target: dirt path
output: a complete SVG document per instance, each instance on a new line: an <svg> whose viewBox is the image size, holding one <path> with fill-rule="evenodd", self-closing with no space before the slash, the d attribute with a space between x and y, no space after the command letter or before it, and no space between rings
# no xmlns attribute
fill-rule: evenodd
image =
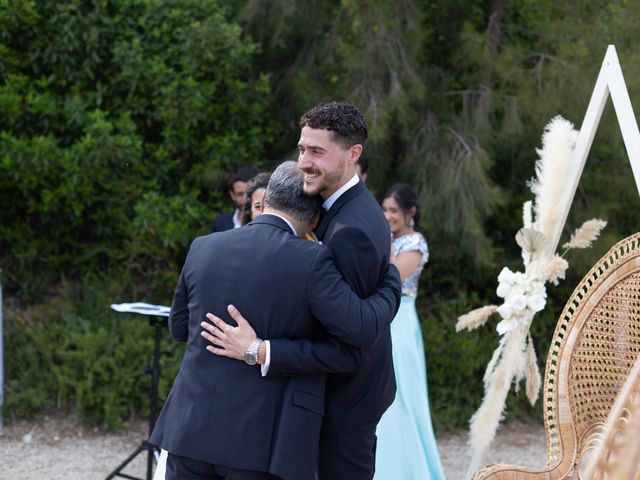
<svg viewBox="0 0 640 480"><path fill-rule="evenodd" d="M42 421L34 423L20 422L6 425L0 439L0 480L102 480L138 446L145 437L147 427L144 422L135 422L116 432L105 433L97 429L87 429L66 417L46 418ZM529 466L541 466L545 460L545 439L542 425L531 422L515 422L502 427L497 436L487 463L506 462ZM447 480L462 480L469 457L466 432L444 434L437 440ZM131 475L143 478L146 471L146 456L140 455L125 472Z"/></svg>

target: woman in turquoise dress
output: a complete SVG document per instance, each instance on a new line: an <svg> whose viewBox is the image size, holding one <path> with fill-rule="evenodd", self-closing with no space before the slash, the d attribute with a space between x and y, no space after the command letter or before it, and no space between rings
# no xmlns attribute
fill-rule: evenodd
<svg viewBox="0 0 640 480"><path fill-rule="evenodd" d="M396 399L379 421L376 433L378 437L374 480L436 480L445 479L437 448L430 415L426 378L425 354L422 335L415 305L420 274L428 259L428 248L424 236L416 231L419 203L413 190L408 184L394 184L385 195L381 206L390 226L395 257L393 261L398 267L402 281L402 298L399 310L391 326L392 351L397 387Z"/></svg>

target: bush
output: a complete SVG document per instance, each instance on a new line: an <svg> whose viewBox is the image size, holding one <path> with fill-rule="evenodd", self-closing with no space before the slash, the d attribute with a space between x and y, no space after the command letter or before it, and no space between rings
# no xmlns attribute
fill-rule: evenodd
<svg viewBox="0 0 640 480"><path fill-rule="evenodd" d="M266 110L269 79L253 68L256 45L244 37L225 8L216 0L160 0L30 2L10 0L0 4L0 255L6 298L7 389L5 410L9 417L33 416L49 406L73 410L86 421L112 427L131 414L148 415L148 378L143 371L152 354L153 333L142 317L117 315L107 309L110 303L131 300L168 304L189 244L195 236L208 233L213 215L227 209L225 191L226 173L245 163L258 163L272 128ZM167 344L165 333L161 390L165 394L179 364L180 346Z"/></svg>
<svg viewBox="0 0 640 480"><path fill-rule="evenodd" d="M148 416L149 410L150 376L144 371L153 364L154 330L145 316L119 314L109 310L109 304L116 298L123 298L124 292L112 278L87 277L81 289L76 286L66 285L61 288L62 295L36 307L21 311L16 308L9 308L6 318L7 356L7 401L4 409L8 418L33 417L49 407L71 411L86 422L112 428L119 426L123 419L133 416ZM161 357L160 406L165 399L178 368L183 348L168 337L167 331L163 328L161 344Z"/></svg>

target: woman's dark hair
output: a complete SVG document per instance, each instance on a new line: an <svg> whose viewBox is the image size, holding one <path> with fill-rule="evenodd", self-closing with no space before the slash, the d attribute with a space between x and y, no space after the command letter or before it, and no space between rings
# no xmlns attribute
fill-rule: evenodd
<svg viewBox="0 0 640 480"><path fill-rule="evenodd" d="M241 224L245 225L251 221L251 195L257 190L262 188L266 190L271 174L270 172L261 172L247 182L246 189L246 199L242 211Z"/></svg>
<svg viewBox="0 0 640 480"><path fill-rule="evenodd" d="M396 183L389 188L384 194L383 199L392 198L394 199L400 208L405 214L409 214L411 209L415 207L415 215L413 216L414 222L414 228L418 228L419 218L419 210L420 206L418 198L415 192L411 186L405 183Z"/></svg>

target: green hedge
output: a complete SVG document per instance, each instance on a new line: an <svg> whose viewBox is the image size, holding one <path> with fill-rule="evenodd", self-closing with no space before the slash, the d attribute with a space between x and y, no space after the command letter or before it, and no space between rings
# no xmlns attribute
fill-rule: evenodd
<svg viewBox="0 0 640 480"><path fill-rule="evenodd" d="M11 0L0 2L0 261L5 298L6 392L5 415L9 418L31 416L52 407L73 410L86 421L112 427L131 415L148 414L148 378L143 369L152 353L153 332L143 319L110 313L109 303L131 300L168 304L189 244L195 236L209 232L212 216L229 208L225 185L228 172L245 163L262 164L262 153L275 128L266 110L269 90L268 78L253 66L258 46L244 36L224 3L214 0L33 1ZM170 343L164 335L162 390L165 394L180 360L180 347Z"/></svg>

